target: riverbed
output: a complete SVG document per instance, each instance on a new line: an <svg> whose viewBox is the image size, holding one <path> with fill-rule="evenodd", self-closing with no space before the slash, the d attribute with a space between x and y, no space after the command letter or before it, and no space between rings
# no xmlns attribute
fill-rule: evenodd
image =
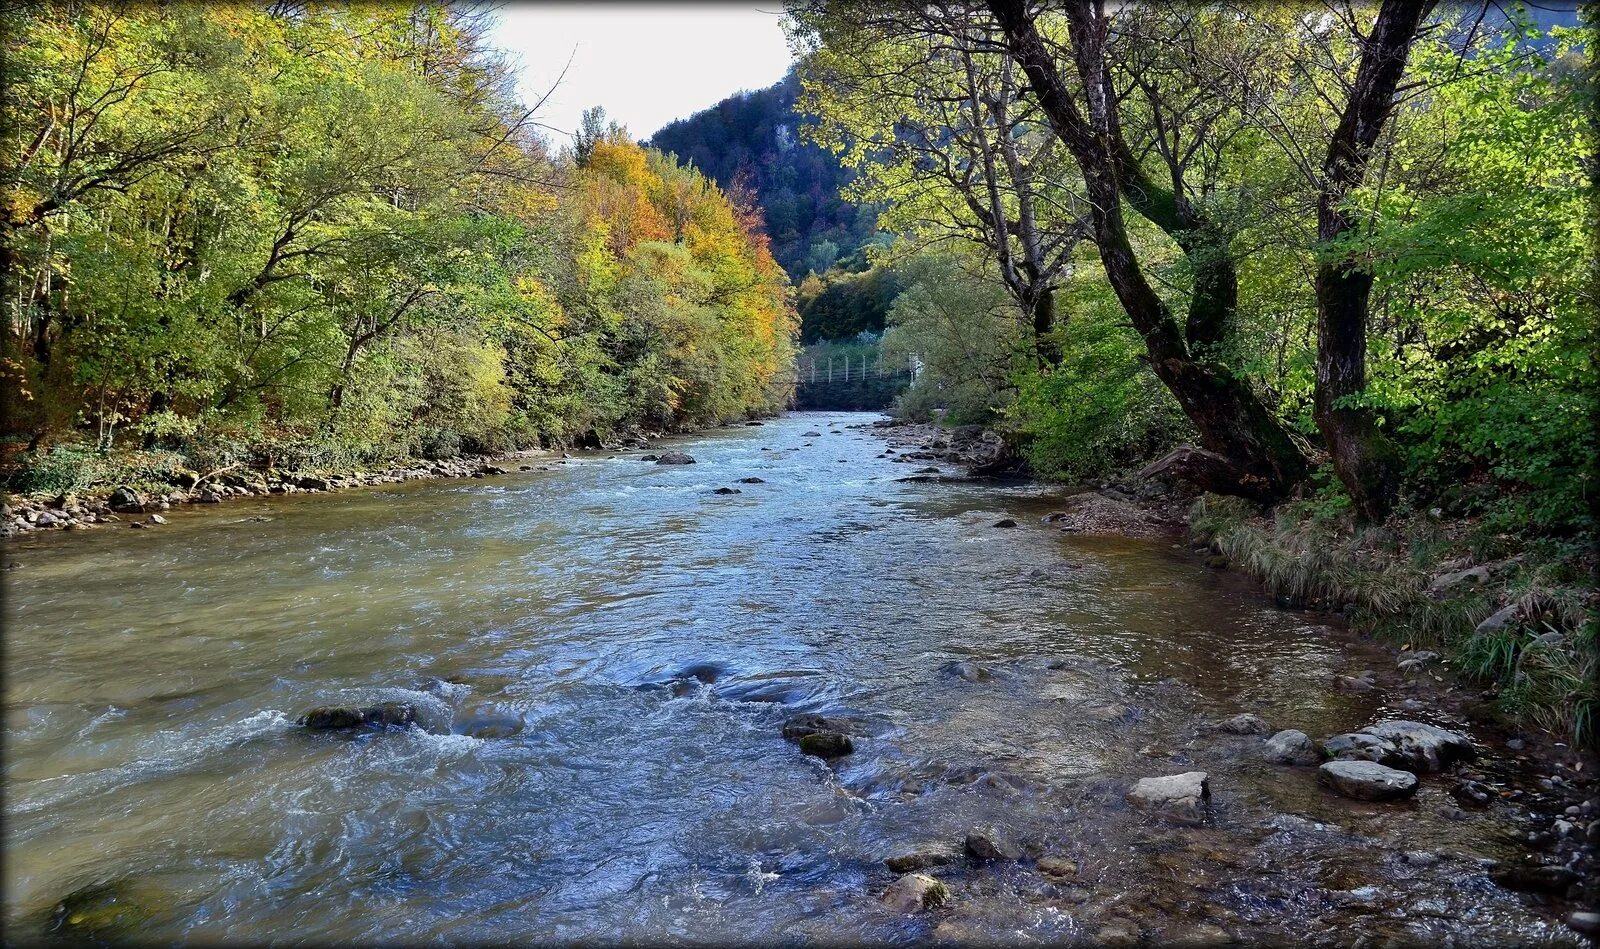
<svg viewBox="0 0 1600 949"><path fill-rule="evenodd" d="M1089 939L1127 926L1151 940L1445 941L1573 944L1557 908L1495 886L1487 868L1520 855L1517 828L1498 810L1460 813L1437 775L1409 802L1370 805L1319 789L1314 770L1263 762L1259 737L1219 733L1206 724L1244 711L1319 738L1395 717L1473 730L1384 681L1369 692L1339 690L1335 678L1394 661L1314 615L1279 610L1244 577L1208 570L1174 539L1077 538L1040 523L1060 489L1030 484L910 482L858 414L799 413L674 441L696 465L654 465L637 452L597 452L489 480L409 482L335 494L247 500L171 514L163 527L22 538L7 545L5 582L6 920L14 934L60 926L59 902L74 892L136 908L132 933L153 941L860 941ZM974 829L1014 842L1021 860L936 866L952 898L927 914L897 915L878 901L894 875L883 858L929 845L957 845ZM1123 796L1137 778L1204 769L1213 795L1204 824L1184 827L1130 808ZM424 727L347 736L303 732L294 719L317 704L412 702ZM802 754L779 730L796 711L848 721L856 751L830 763ZM1072 873L1041 874L1039 857L1076 865Z"/></svg>

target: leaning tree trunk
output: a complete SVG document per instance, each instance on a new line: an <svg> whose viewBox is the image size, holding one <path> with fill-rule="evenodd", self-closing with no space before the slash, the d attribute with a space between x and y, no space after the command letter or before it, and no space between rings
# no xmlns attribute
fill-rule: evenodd
<svg viewBox="0 0 1600 949"><path fill-rule="evenodd" d="M1126 151L1115 112L1116 100L1105 52L1105 14L1089 2L1070 3L1067 11L1078 72L1083 83L1087 116L1078 108L1026 9L1025 0L989 0L989 6L1005 34L1010 55L1022 66L1055 134L1068 148L1082 172L1092 213L1093 231L1107 278L1135 329L1144 340L1153 371L1174 396L1201 436L1202 449L1181 449L1146 470L1174 472L1208 490L1268 502L1279 500L1308 474L1307 458L1281 421L1240 378L1192 353L1173 315L1145 277L1133 251L1121 205L1129 183L1123 180ZM1231 309L1236 286L1225 274L1213 283L1197 283L1190 319L1206 326L1197 343L1208 342L1220 333L1226 310Z"/></svg>
<svg viewBox="0 0 1600 949"><path fill-rule="evenodd" d="M1374 280L1371 271L1334 258L1320 263L1315 276L1318 341L1313 415L1328 447L1335 471L1350 494L1359 517L1379 522L1388 516L1398 492L1400 476L1399 454L1380 430L1371 409L1351 403L1366 391L1367 308ZM1343 203L1363 181L1372 151L1390 114L1396 91L1421 24L1435 4L1432 0L1385 0L1371 34L1366 38L1354 86L1326 153L1318 205L1318 239L1325 247L1354 228Z"/></svg>

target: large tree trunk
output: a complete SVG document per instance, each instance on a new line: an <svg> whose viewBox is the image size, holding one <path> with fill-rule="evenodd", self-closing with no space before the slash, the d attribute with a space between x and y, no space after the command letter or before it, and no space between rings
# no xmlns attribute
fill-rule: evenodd
<svg viewBox="0 0 1600 949"><path fill-rule="evenodd" d="M1083 83L1087 118L1078 108L1026 10L1024 0L989 0L989 6L1005 34L1010 54L1021 65L1056 135L1071 151L1083 175L1092 212L1094 234L1107 278L1130 320L1145 342L1152 368L1195 425L1205 450L1204 487L1265 502L1279 500L1308 474L1307 458L1285 427L1243 380L1192 354L1172 313L1147 280L1134 254L1122 209L1125 188L1124 173L1134 174L1116 115L1116 100L1105 52L1106 21L1100 8L1082 0L1068 5L1069 26L1079 75ZM1224 252L1199 264L1226 264L1196 285L1189 321L1202 329L1197 345L1216 339L1232 308L1236 291L1231 265ZM1186 227L1180 246L1200 235ZM1170 217L1153 208L1154 219ZM1199 466L1187 466L1181 470L1199 472Z"/></svg>
<svg viewBox="0 0 1600 949"><path fill-rule="evenodd" d="M1399 457L1368 408L1348 403L1365 392L1368 306L1373 282L1373 273L1336 259L1320 263L1315 277L1318 340L1314 417L1328 447L1336 473L1349 491L1359 517L1379 522L1388 516L1400 486ZM1392 109L1393 99L1420 25L1434 6L1434 0L1385 0L1371 34L1365 39L1355 84L1327 151L1318 206L1318 238L1326 246L1355 227L1345 212L1344 201L1363 181L1373 148Z"/></svg>

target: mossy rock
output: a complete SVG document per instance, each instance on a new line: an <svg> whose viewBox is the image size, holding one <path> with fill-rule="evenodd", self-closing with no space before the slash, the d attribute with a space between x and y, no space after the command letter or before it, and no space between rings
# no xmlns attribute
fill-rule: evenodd
<svg viewBox="0 0 1600 949"><path fill-rule="evenodd" d="M800 748L804 753L826 759L841 757L854 753L853 743L848 736L832 732L817 732L802 736L799 741Z"/></svg>
<svg viewBox="0 0 1600 949"><path fill-rule="evenodd" d="M79 941L103 942L113 940L122 941L152 916L152 911L132 893L131 887L121 881L91 885L72 892L51 909L45 930L48 935L66 937Z"/></svg>

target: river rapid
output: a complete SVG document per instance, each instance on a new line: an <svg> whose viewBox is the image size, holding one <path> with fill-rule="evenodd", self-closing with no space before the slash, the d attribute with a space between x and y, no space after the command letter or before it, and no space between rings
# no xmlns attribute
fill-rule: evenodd
<svg viewBox="0 0 1600 949"><path fill-rule="evenodd" d="M674 441L699 463L662 467L631 453L594 452L543 469L472 481L428 481L177 511L159 528L31 537L9 543L5 579L5 886L11 941L62 925L58 903L73 892L116 905L136 937L160 941L872 942L1089 940L1130 927L1152 941L1240 939L1335 944L1573 942L1555 909L1495 886L1486 867L1518 855L1518 830L1495 811L1452 813L1448 777L1426 777L1415 799L1383 805L1344 800L1316 786L1314 768L1266 764L1259 737L1217 733L1205 723L1246 711L1320 738L1394 716L1472 729L1430 711L1397 687L1341 692L1335 676L1394 662L1312 615L1279 610L1244 577L1207 570L1173 540L1072 537L1039 522L1061 495L1051 486L908 482L859 414L803 413ZM956 845L975 828L1016 843L1022 860L936 866L953 895L932 912L900 916L881 904L889 856L930 844ZM1179 826L1129 807L1123 795L1137 778L1205 769L1214 798L1202 827ZM425 727L348 736L298 730L294 719L316 704L411 701ZM856 752L826 764L779 736L784 717L804 710L849 721ZM1038 857L1076 864L1073 873L1041 874Z"/></svg>

